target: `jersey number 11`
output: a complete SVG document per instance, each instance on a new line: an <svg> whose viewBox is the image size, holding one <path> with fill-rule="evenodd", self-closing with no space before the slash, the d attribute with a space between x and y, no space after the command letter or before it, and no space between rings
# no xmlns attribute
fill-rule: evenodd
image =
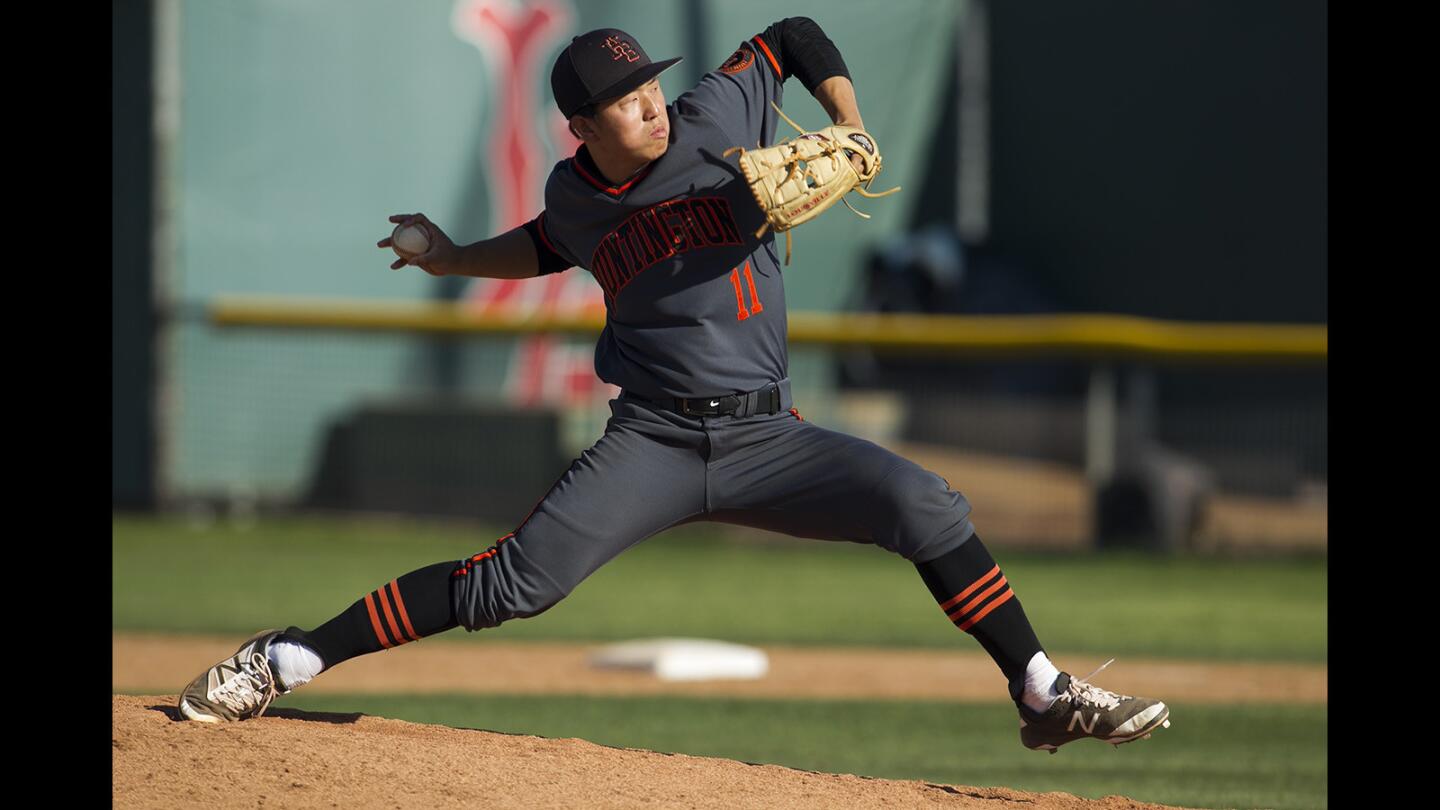
<svg viewBox="0 0 1440 810"><path fill-rule="evenodd" d="M763 311L763 306L758 298L749 261L744 264L744 275L748 288L751 305L749 310L746 309L740 279L740 268L732 269L730 277L735 293L737 305L737 320L745 320L752 314L758 314Z"/></svg>

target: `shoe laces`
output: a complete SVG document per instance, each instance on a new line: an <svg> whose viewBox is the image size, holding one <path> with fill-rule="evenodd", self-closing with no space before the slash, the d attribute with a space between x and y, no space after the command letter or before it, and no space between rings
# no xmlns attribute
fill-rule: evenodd
<svg viewBox="0 0 1440 810"><path fill-rule="evenodd" d="M268 662L264 653L255 651L248 662L242 663L234 676L220 685L209 697L238 714L248 714L253 711L255 716L261 716L277 694L274 679L269 672Z"/></svg>
<svg viewBox="0 0 1440 810"><path fill-rule="evenodd" d="M1095 706L1102 709L1109 709L1119 705L1121 701L1130 697L1106 690L1089 683L1089 679L1100 673L1117 659L1112 658L1095 670L1082 678L1072 677L1067 690L1067 695L1071 701Z"/></svg>

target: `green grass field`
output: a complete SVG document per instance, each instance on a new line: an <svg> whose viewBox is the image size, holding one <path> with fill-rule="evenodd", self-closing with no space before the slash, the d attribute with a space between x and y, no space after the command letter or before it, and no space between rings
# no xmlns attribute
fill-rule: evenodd
<svg viewBox="0 0 1440 810"><path fill-rule="evenodd" d="M737 542L707 526L677 528L631 549L594 574L550 612L488 631L489 637L513 640L608 640L647 636L696 636L752 643L968 648L971 642L947 623L910 562L877 548L857 544L790 541L768 544ZM188 528L183 522L116 517L113 522L113 625L115 629L248 634L266 626L318 625L374 588L417 567L482 551L503 533L435 525L306 519L268 522L248 531ZM1325 662L1327 656L1326 567L1324 559L1243 561L1197 557L1162 558L1143 555L1039 555L998 552L997 557L1048 650L1105 655ZM442 636L462 642L469 633Z"/></svg>
<svg viewBox="0 0 1440 810"><path fill-rule="evenodd" d="M810 770L1101 796L1111 794L1192 807L1326 807L1327 706L1172 706L1174 726L1143 743L1117 748L1082 741L1051 757L1021 748L1013 706L922 702L493 696L313 695L302 690L275 705L320 711L358 712L415 721L786 765ZM449 632L436 642L474 643L496 638L592 641L667 635L701 636L742 642L977 649L975 643L946 622L909 562L871 547L813 542L755 543L700 525L653 538L614 560L547 614L475 634ZM182 521L116 516L113 520L113 627L118 630L224 633L242 637L264 626L317 625L382 583L422 565L479 552L505 531L439 524L321 519L268 520L249 530L192 528ZM1323 662L1327 659L1325 559L1237 560L1114 554L1074 556L998 553L998 557L1046 646L1057 655L1070 652L1125 656Z"/></svg>

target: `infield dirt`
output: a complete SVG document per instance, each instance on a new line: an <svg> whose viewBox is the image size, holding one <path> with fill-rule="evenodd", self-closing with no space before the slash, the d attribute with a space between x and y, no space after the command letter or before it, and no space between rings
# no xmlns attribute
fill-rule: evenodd
<svg viewBox="0 0 1440 810"><path fill-rule="evenodd" d="M113 806L125 808L232 807L598 807L768 808L917 807L1129 810L1162 807L1115 796L1090 800L1063 793L1042 793L829 774L721 759L604 746L577 739L558 739L412 723L356 714L333 714L276 707L257 720L219 726L178 721L175 694L113 697ZM994 701L1005 685L984 654L949 651L766 647L772 671L762 680L664 684L646 673L592 669L586 659L600 644L422 643L348 662L306 688L314 692L444 692L624 695L651 694ZM1106 685L1195 702L1324 703L1328 700L1325 665L1130 660L1116 664ZM239 638L115 633L112 637L112 686L117 691L176 690L205 666L233 652ZM1077 670L1100 663L1087 656L1065 657Z"/></svg>
<svg viewBox="0 0 1440 810"><path fill-rule="evenodd" d="M1006 693L1005 680L987 656L980 651L762 646L769 659L770 673L758 680L663 682L646 672L597 669L589 665L589 656L604 645L531 642L456 643L430 639L347 662L305 688L308 693L363 693L367 692L723 696L760 698L921 699L1003 703ZM1162 696L1169 701L1195 703L1325 703L1328 699L1328 668L1323 664L1185 661L1123 658L1106 671L1103 686L1123 693ZM205 667L233 653L244 634L231 637L112 634L112 690L139 692L177 690ZM1058 655L1056 663L1081 676L1105 660L1092 655Z"/></svg>
<svg viewBox="0 0 1440 810"><path fill-rule="evenodd" d="M112 799L118 808L243 807L352 808L473 806L543 808L634 808L639 807L742 808L928 807L1046 810L1141 810L1165 807L1114 796L1090 800L1063 793L1041 793L818 773L777 766L598 745L580 739L557 739L419 724L360 715L276 709L253 721L215 726L178 720L174 696L113 696L112 735Z"/></svg>

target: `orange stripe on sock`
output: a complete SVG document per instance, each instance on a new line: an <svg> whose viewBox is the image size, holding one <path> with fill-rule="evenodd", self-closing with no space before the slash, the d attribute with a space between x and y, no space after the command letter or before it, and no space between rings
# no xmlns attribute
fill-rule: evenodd
<svg viewBox="0 0 1440 810"><path fill-rule="evenodd" d="M419 640L419 636L414 630L410 621L398 588L398 580L393 580L389 585L390 593L405 629L411 640Z"/></svg>
<svg viewBox="0 0 1440 810"><path fill-rule="evenodd" d="M391 632L392 637L400 644L406 643L408 640L401 633L390 606L389 601L385 597L383 588L376 592L378 595L378 600L382 609Z"/></svg>
<svg viewBox="0 0 1440 810"><path fill-rule="evenodd" d="M958 594L940 606L942 610L948 612L950 608L963 600L999 571L998 563L988 572L974 582Z"/></svg>
<svg viewBox="0 0 1440 810"><path fill-rule="evenodd" d="M959 626L961 630L967 631L992 611L1015 596L1013 590L1007 589L1005 593L987 606L977 614Z"/></svg>
<svg viewBox="0 0 1440 810"><path fill-rule="evenodd" d="M372 624L373 629L382 646L387 649L393 646L388 640L380 623L379 618L374 602L372 593L367 593L365 599L366 604Z"/></svg>
<svg viewBox="0 0 1440 810"><path fill-rule="evenodd" d="M783 79L783 75L781 69L771 51L760 36L756 35L753 39L761 48L771 64L778 79Z"/></svg>
<svg viewBox="0 0 1440 810"><path fill-rule="evenodd" d="M952 613L946 615L953 621L957 620L973 610L987 598L998 591L1002 588L1006 587L1007 581L1002 574L999 580L983 591L973 599Z"/></svg>

